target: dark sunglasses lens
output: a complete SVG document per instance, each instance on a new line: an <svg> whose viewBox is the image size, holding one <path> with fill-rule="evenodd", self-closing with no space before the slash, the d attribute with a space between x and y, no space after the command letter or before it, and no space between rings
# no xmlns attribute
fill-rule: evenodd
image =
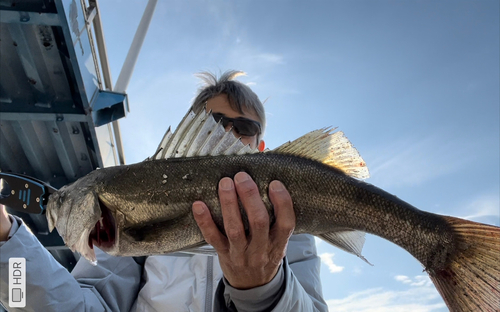
<svg viewBox="0 0 500 312"><path fill-rule="evenodd" d="M221 122L222 126L226 128L230 122L235 130L238 134L245 136L255 136L260 132L260 128L256 122L249 120L245 118L237 118L235 119L226 117L222 114L218 113L213 113L212 116L216 122Z"/></svg>
<svg viewBox="0 0 500 312"><path fill-rule="evenodd" d="M212 114L212 116L217 123L221 122L222 126L225 128L226 128L229 122L227 118L222 114L218 113L216 113Z"/></svg>
<svg viewBox="0 0 500 312"><path fill-rule="evenodd" d="M236 132L241 135L248 136L254 136L259 133L259 128L256 123L253 122L248 120L239 120L237 119L233 121L233 125Z"/></svg>
<svg viewBox="0 0 500 312"><path fill-rule="evenodd" d="M212 116L216 122L219 122L224 116L224 115L217 113L213 113Z"/></svg>

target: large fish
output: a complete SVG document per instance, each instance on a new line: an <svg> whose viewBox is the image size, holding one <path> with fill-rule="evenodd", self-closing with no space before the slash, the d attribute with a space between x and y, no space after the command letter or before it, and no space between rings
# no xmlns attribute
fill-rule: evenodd
<svg viewBox="0 0 500 312"><path fill-rule="evenodd" d="M274 217L273 208L267 194L269 182L276 179L284 184L292 197L296 219L295 233L310 233L360 257L365 233L371 233L384 238L402 247L420 261L450 309L454 311L498 311L500 307L500 228L456 218L421 211L385 191L359 180L369 175L361 157L342 133L326 129L314 131L292 142L288 142L275 150L259 153L251 150L219 125L204 111L197 114L190 112L172 135L169 129L153 158L137 164L100 169L59 190L50 197L46 213L50 229L56 228L68 247L95 263L94 245L112 255L125 256L143 256L195 249L206 243L192 215L191 206L194 201L201 200L207 204L218 227L223 231L223 222L217 194L218 181L223 177L232 177L239 171L246 171L257 184L272 221ZM241 209L245 226L248 230L247 214Z"/></svg>

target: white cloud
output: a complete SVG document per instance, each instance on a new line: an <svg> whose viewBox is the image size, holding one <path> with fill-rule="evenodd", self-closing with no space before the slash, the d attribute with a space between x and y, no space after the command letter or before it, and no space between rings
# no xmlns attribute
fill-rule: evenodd
<svg viewBox="0 0 500 312"><path fill-rule="evenodd" d="M328 266L330 272L333 273L338 273L342 271L343 271L344 267L339 266L334 263L333 261L334 253L323 253L319 255L323 263Z"/></svg>
<svg viewBox="0 0 500 312"><path fill-rule="evenodd" d="M395 275L395 280L399 281L406 284L411 283L411 279L410 281L409 277L402 275L397 275L396 277Z"/></svg>
<svg viewBox="0 0 500 312"><path fill-rule="evenodd" d="M403 283L404 284L408 284L411 286L420 286L433 287L432 281L430 279L427 275L418 275L414 277L414 279L409 278L408 276L402 275L396 275L394 278L395 280Z"/></svg>
<svg viewBox="0 0 500 312"><path fill-rule="evenodd" d="M428 277L429 276L420 275L419 276L415 276L415 280L409 285L414 286L421 286L428 285L428 286L432 285L432 283Z"/></svg>
<svg viewBox="0 0 500 312"><path fill-rule="evenodd" d="M397 290L389 290L381 288L377 288L369 289L354 293L342 299L333 299L327 300L328 307L332 311L351 311L366 312L397 311L427 312L446 311L446 307L440 296L430 280L427 276L421 275L410 278L408 276L398 275L394 279L406 285L407 289Z"/></svg>

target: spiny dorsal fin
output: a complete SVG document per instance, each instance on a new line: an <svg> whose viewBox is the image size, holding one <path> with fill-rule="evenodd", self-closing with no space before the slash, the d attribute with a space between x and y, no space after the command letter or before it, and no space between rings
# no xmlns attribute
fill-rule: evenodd
<svg viewBox="0 0 500 312"><path fill-rule="evenodd" d="M228 155L258 153L258 149L253 149L248 145L243 144L240 139L234 136L232 131L226 132L223 126L215 121L211 116L211 112L207 113L205 109L196 114L191 110L187 113L173 134L169 127L158 147L156 152L152 158L155 159L163 159L179 157L183 157Z"/></svg>
<svg viewBox="0 0 500 312"><path fill-rule="evenodd" d="M272 152L289 154L303 157L318 161L330 166L337 168L349 176L361 179L365 179L369 177L369 173L366 164L354 147L346 137L342 131L334 132L335 128L323 128L323 129L312 131L291 142L287 142L274 150Z"/></svg>

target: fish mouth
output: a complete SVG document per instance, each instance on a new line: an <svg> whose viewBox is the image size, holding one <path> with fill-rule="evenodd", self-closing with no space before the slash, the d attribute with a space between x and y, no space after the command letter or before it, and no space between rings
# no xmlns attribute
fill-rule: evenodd
<svg viewBox="0 0 500 312"><path fill-rule="evenodd" d="M101 218L97 222L90 233L88 237L88 244L91 249L95 246L103 250L109 250L113 248L115 244L116 240L116 223L111 211L100 198L98 199L101 212Z"/></svg>

